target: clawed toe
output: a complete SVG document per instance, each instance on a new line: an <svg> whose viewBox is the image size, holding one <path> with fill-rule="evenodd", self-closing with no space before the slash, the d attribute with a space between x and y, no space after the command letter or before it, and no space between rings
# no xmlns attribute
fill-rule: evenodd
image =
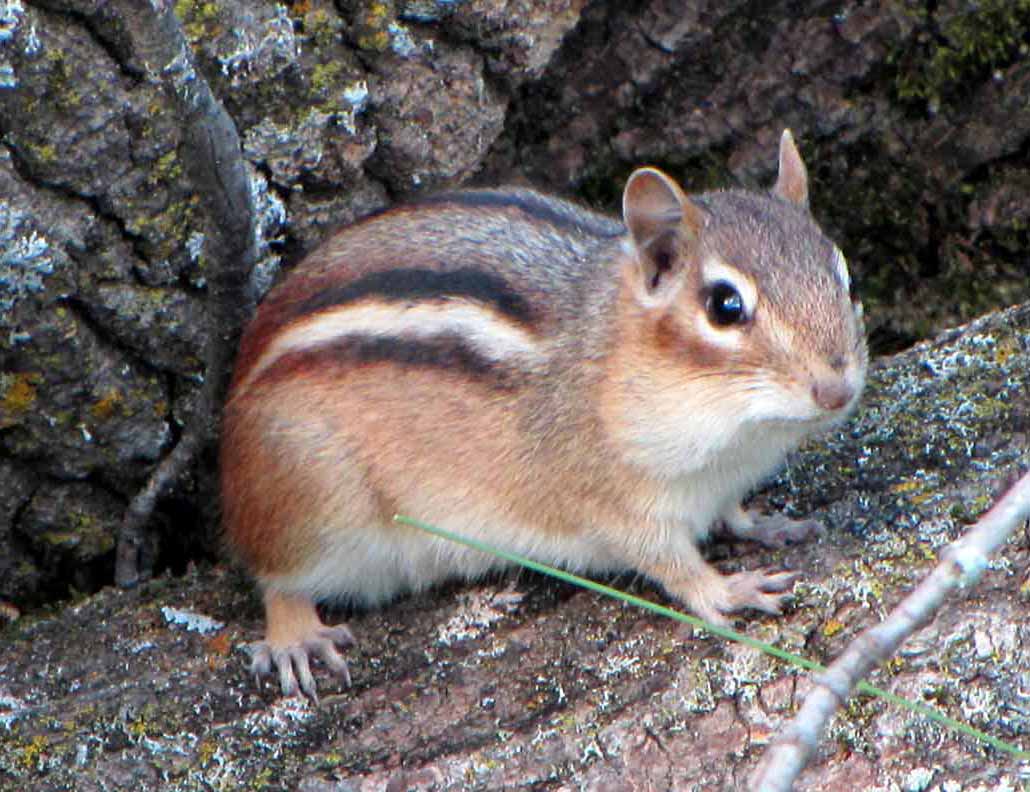
<svg viewBox="0 0 1030 792"><path fill-rule="evenodd" d="M353 634L345 624L330 626L324 626L318 632L320 636L330 641L336 646L342 649L350 648L355 645L356 640Z"/></svg>
<svg viewBox="0 0 1030 792"><path fill-rule="evenodd" d="M272 671L273 667L273 663L271 653L271 649L266 642L260 642L250 647L251 657L251 663L250 670L256 682L259 682L261 677L269 675Z"/></svg>
<svg viewBox="0 0 1030 792"><path fill-rule="evenodd" d="M749 607L774 615L781 613L784 604L790 596L794 585L802 577L797 572L769 572L762 570L733 574L726 580L729 596L733 604L733 611Z"/></svg>
<svg viewBox="0 0 1030 792"><path fill-rule="evenodd" d="M351 680L347 663L337 650L337 646L348 646L353 645L353 638L346 644L324 638L318 638L305 642L304 649L320 659L332 673L340 678L347 687L351 687Z"/></svg>
<svg viewBox="0 0 1030 792"><path fill-rule="evenodd" d="M276 675L282 695L289 697L300 693L318 704L317 685L311 669L311 656L316 657L347 686L352 686L347 661L339 654L333 641L322 638L307 640L303 644L276 648L263 641L252 646L250 670L259 685L262 677Z"/></svg>
<svg viewBox="0 0 1030 792"><path fill-rule="evenodd" d="M773 572L766 570L761 570L752 574L757 578L756 585L760 591L767 592L783 592L791 590L796 582L800 580L802 576L801 573L794 571L783 571Z"/></svg>

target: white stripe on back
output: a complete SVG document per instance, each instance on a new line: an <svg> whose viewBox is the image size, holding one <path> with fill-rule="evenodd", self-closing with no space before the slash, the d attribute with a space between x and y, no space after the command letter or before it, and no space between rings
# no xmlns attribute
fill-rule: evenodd
<svg viewBox="0 0 1030 792"><path fill-rule="evenodd" d="M386 338L415 341L451 336L459 338L474 351L490 361L500 361L518 357L539 357L539 348L530 333L496 313L464 300L449 299L414 304L368 301L336 307L304 318L285 327L275 336L235 391L238 395L277 361L292 352L316 348L358 337L367 339Z"/></svg>

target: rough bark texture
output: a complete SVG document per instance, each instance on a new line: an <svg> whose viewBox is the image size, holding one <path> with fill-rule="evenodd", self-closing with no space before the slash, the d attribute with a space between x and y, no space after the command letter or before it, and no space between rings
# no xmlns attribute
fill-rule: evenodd
<svg viewBox="0 0 1030 792"><path fill-rule="evenodd" d="M397 789L742 789L769 737L792 711L807 682L775 660L686 631L653 615L527 574L477 586L449 587L350 620L360 644L350 655L354 688L336 694L324 673L321 707L256 688L248 674L244 645L260 636L260 605L248 582L232 569L202 567L125 592L110 588L51 616L26 617L4 631L0 661L0 787L27 789L298 789L306 792ZM1016 472L1030 469L1030 310L1027 304L875 365L865 406L843 430L802 450L760 503L824 519L830 532L817 543L774 553L746 545L712 547L722 570L784 565L805 573L792 609L782 618L748 618L746 632L824 662L898 600L934 563L935 550L956 536ZM1030 682L1030 545L1023 531L993 564L981 585L922 630L873 681L897 694L928 702L999 737L1027 745L1030 729L1025 693ZM1017 788L1023 766L893 707L861 698L834 720L828 740L799 790L855 789L968 790ZM619 582L654 598L660 594L627 577Z"/></svg>
<svg viewBox="0 0 1030 792"><path fill-rule="evenodd" d="M793 129L811 170L813 210L849 256L866 308L875 349L893 349L997 307L1029 299L1030 142L1030 4L1027 0L827 2L504 0L359 2L355 0L179 0L175 8L199 65L242 139L260 222L254 287L259 291L336 225L424 190L466 181L527 181L613 209L630 168L645 161L665 167L692 189L770 183L776 140L784 125ZM254 698L229 647L255 635L257 610L210 641L168 629L157 606L180 603L225 619L253 600L237 576L203 570L182 580L163 578L135 596L106 592L50 620L15 622L0 649L0 729L6 729L0 773L54 785L78 771L120 779L170 777L184 786L241 778L274 786L352 776L461 780L494 788L510 777L557 787L578 777L592 784L635 762L654 784L731 785L795 691L792 679L711 642L679 640L666 624L533 580L494 636L441 647L434 630L462 607L453 591L356 620L364 641L356 668L357 691L317 712ZM112 580L115 536L126 505L182 434L200 398L212 266L209 216L182 154L184 132L166 95L137 59L119 20L101 0L0 0L0 619L62 597L94 591ZM874 379L865 410L844 445L814 446L797 459L771 501L823 509L838 531L822 547L785 556L814 576L800 610L784 623L761 622L817 655L831 652L924 564L923 555L990 500L993 480L1027 464L1027 310L1023 307L941 346L917 350ZM988 590L937 623L938 637L902 661L896 684L1011 735L1027 735L1026 710L1012 698L1030 687L1025 673L1026 547L1020 544L992 576ZM839 729L833 767L851 779L924 763L930 778L1000 777L1011 768L901 716L862 704ZM144 564L181 573L190 558L211 557L217 508L209 454L160 502Z"/></svg>

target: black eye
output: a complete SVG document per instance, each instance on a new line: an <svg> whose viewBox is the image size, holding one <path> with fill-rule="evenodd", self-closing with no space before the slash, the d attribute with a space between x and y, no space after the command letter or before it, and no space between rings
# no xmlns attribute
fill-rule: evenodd
<svg viewBox="0 0 1030 792"><path fill-rule="evenodd" d="M709 319L714 326L726 326L745 322L747 318L743 300L737 289L727 282L719 281L709 287L706 308Z"/></svg>

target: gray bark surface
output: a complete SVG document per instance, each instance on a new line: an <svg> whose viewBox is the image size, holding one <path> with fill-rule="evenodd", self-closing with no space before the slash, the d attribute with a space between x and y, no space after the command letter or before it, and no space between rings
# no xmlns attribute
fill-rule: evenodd
<svg viewBox="0 0 1030 792"><path fill-rule="evenodd" d="M460 789L741 789L779 725L791 716L808 683L805 676L751 650L723 643L630 607L525 573L468 586L451 586L349 619L359 644L349 655L354 687L338 692L321 672L322 705L279 697L271 685L259 690L247 672L246 644L262 636L260 601L245 577L232 568L203 566L180 577L160 577L130 592L111 588L50 614L23 618L3 631L0 658L0 786L44 790L257 788L303 790ZM773 565L802 571L793 607L781 618L751 616L740 623L749 634L825 663L887 611L935 564L936 551L957 536L1016 472L1030 469L1030 304L995 315L874 366L868 396L857 416L840 431L805 446L757 504L823 519L829 533L815 543L773 552L749 544L717 545L708 551L722 571ZM976 589L950 604L870 680L896 694L938 706L949 715L1025 747L1030 723L1024 694L1030 681L1030 549L1025 530L1008 543ZM827 740L798 789L1005 789L1025 782L1026 766L895 707L861 697L833 720ZM661 602L661 593L626 575L617 582Z"/></svg>
<svg viewBox="0 0 1030 792"><path fill-rule="evenodd" d="M734 788L805 683L776 665L611 603L530 577L478 587L455 587L355 618L354 688L314 709L252 688L239 647L260 634L258 603L242 574L217 564L217 482L211 453L203 454L159 501L141 550L142 572L159 576L132 594L112 590L115 539L127 506L203 407L210 285L219 275L210 211L184 156L186 131L171 100L130 46L130 33L108 3L91 0L0 0L0 619L11 619L0 638L0 787L31 788L354 788L571 787ZM258 294L335 226L423 192L461 183L529 182L614 211L625 176L640 163L663 166L691 190L772 183L778 134L790 126L810 167L812 211L846 252L863 298L874 349L893 350L992 311L997 312L876 366L861 413L836 436L809 445L757 503L824 518L832 532L818 544L774 554L744 545L711 550L724 570L782 563L806 572L796 609L783 620L750 620L749 631L829 659L933 563L933 553L1029 463L1030 269L1028 258L1030 115L1030 9L1024 1L772 2L512 0L275 3L271 0L179 0L174 6L198 66L239 134L259 223L252 288ZM897 692L940 703L953 715L1025 744L1030 553L1025 534L1008 547L981 587L927 628L880 681ZM890 708L861 702L839 719L807 787L1015 783L1020 767ZM168 622L162 607L188 609L226 622L206 638ZM491 625L445 643L440 630L458 616Z"/></svg>

